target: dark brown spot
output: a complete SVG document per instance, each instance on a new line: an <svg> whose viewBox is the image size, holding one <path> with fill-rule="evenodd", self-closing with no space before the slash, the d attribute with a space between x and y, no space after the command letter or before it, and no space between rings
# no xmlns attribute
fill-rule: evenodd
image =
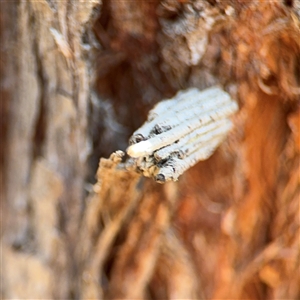
<svg viewBox="0 0 300 300"><path fill-rule="evenodd" d="M157 176L156 174L155 180L156 182L161 183L165 183L166 181L165 176L162 174L158 174Z"/></svg>
<svg viewBox="0 0 300 300"><path fill-rule="evenodd" d="M145 137L141 134L137 134L133 136L129 139L129 145L132 145L140 142L145 140Z"/></svg>

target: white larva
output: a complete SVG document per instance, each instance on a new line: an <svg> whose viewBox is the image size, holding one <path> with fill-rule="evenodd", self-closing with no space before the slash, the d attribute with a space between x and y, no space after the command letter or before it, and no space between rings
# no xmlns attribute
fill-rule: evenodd
<svg viewBox="0 0 300 300"><path fill-rule="evenodd" d="M220 119L225 117L229 117L232 113L236 111L237 107L236 102L230 102L222 106L217 109L202 113L199 116L195 115L191 118L179 118L177 119L174 117L178 123L169 130L157 135L150 139L145 141L142 141L136 144L131 145L127 150L128 155L132 157L137 157L149 155L158 149L162 148L175 142L189 133L195 129L200 127L206 125L211 122L215 122Z"/></svg>
<svg viewBox="0 0 300 300"><path fill-rule="evenodd" d="M181 150L184 154L191 144L199 144L206 143L213 137L217 134L220 129L222 134L226 133L231 127L231 121L226 119L221 119L221 120L209 123L205 126L196 129L185 136L176 143L171 144L154 152L154 156L157 160L161 160L166 158L172 153Z"/></svg>
<svg viewBox="0 0 300 300"><path fill-rule="evenodd" d="M171 128L177 126L181 122L189 119L197 115L221 106L229 102L230 98L228 94L218 87L212 87L201 92L195 88L191 88L185 91L179 91L173 99L164 100L160 102L149 112L148 119L139 129L134 132L133 136L140 135L147 139L155 125L158 124L162 126L169 125Z"/></svg>
<svg viewBox="0 0 300 300"><path fill-rule="evenodd" d="M149 112L148 119L139 129L135 131L131 139L132 143L127 150L128 155L132 157L135 161L136 168L140 170L145 176L152 177L159 182L165 182L171 180L177 180L180 175L199 161L207 159L226 137L232 126L230 118L238 109L236 102L231 99L228 93L217 87L213 87L203 91L193 88L184 91L180 91L174 98L162 101L158 104Z"/></svg>

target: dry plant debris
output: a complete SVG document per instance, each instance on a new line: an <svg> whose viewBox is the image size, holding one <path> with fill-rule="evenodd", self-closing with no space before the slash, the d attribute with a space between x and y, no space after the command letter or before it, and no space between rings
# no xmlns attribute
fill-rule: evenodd
<svg viewBox="0 0 300 300"><path fill-rule="evenodd" d="M137 130L134 133L130 139L130 145L127 150L128 155L132 157L127 161L126 165L128 169L134 168L145 176L154 178L156 182L163 183L169 181L177 181L179 176L199 161L209 158L214 151L225 138L232 127L232 123L230 118L238 109L237 103L230 98L229 94L218 87L212 87L203 91L193 88L184 91L180 91L174 98L166 100L160 102L149 112L147 121Z"/></svg>

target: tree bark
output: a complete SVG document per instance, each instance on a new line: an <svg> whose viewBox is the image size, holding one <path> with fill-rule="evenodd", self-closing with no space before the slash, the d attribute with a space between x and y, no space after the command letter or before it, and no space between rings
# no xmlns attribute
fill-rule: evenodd
<svg viewBox="0 0 300 300"><path fill-rule="evenodd" d="M1 277L3 298L98 299L300 299L300 246L299 200L300 124L299 95L300 29L300 1L181 1L177 0L133 1L44 1L1 2L1 95L1 194L2 256ZM100 157L106 157L118 149L125 150L130 134L143 123L150 108L159 101L172 96L179 90L191 87L202 89L218 84L239 102L239 111L234 118L234 129L213 156L190 169L175 182L160 185L135 173L120 169L118 153L100 161L96 185L93 178Z"/></svg>
<svg viewBox="0 0 300 300"><path fill-rule="evenodd" d="M9 63L3 65L7 72L6 77L8 98L3 100L9 104L9 112L5 159L7 163L5 171L6 187L6 199L4 212L5 230L3 239L4 273L4 298L72 298L74 275L73 254L85 192L85 183L87 163L90 147L87 124L89 107L91 69L87 58L90 54L85 48L91 44L83 44L83 37L88 38L89 23L99 5L98 1L72 2L62 1L1 2L2 17L7 19L8 23L4 23L2 30L9 38L3 40L7 52L3 53L8 59Z"/></svg>

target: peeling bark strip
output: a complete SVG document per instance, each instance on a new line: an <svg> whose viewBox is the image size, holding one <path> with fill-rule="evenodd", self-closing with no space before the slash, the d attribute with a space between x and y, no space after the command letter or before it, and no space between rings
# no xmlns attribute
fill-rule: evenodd
<svg viewBox="0 0 300 300"><path fill-rule="evenodd" d="M72 286L76 275L73 264L75 247L82 205L85 195L84 189L88 155L90 150L88 132L87 128L91 79L90 75L92 70L87 58L91 58L92 53L85 46L84 42L92 44L91 40L82 37L89 32L101 1L88 0L84 1L62 1L30 0L28 1L1 1L0 17L7 6L14 7L13 12L9 17L14 22L13 26L6 25L0 30L7 31L10 38L1 41L1 45L5 44L10 50L12 65L6 67L8 82L13 78L14 86L10 89L9 116L6 159L7 163L6 175L7 185L7 214L10 216L4 226L5 232L3 239L9 261L4 263L4 299L24 298L46 299L69 299L76 288ZM29 255L31 259L26 263ZM19 276L13 273L24 274Z"/></svg>
<svg viewBox="0 0 300 300"><path fill-rule="evenodd" d="M150 111L147 122L140 128L136 131L130 139L130 145L126 152L132 157L137 159L131 159L127 165L128 168L132 168L132 164L147 177L153 177L157 182L162 183L172 180L176 181L181 174L201 160L207 159L224 139L231 128L232 124L229 118L237 111L237 104L233 101L228 94L218 87L214 87L201 91L195 88L180 92L172 99L162 101Z"/></svg>

